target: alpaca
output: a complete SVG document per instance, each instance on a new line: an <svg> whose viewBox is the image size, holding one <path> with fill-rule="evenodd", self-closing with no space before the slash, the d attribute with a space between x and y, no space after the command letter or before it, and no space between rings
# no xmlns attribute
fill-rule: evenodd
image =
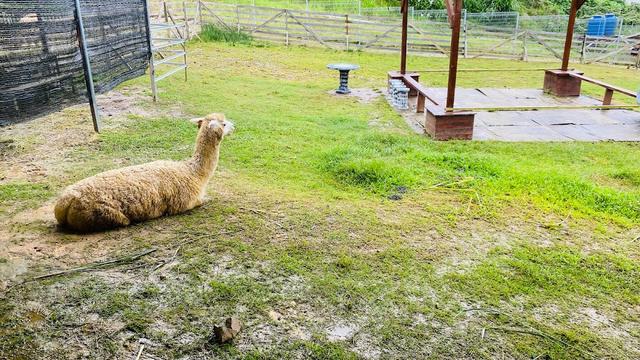
<svg viewBox="0 0 640 360"><path fill-rule="evenodd" d="M54 212L59 225L79 232L91 232L119 227L163 216L181 213L199 206L204 202L205 188L217 166L221 142L224 136L230 134L234 128L233 124L225 119L223 114L215 113L204 117L191 120L199 126L194 154L190 159L183 161L159 161L107 171L85 179L68 187L57 201Z"/></svg>

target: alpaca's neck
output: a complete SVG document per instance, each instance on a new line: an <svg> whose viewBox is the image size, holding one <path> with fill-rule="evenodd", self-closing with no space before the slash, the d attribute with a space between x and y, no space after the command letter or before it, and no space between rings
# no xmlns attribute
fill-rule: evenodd
<svg viewBox="0 0 640 360"><path fill-rule="evenodd" d="M191 162L197 175L198 175L205 184L208 181L216 169L219 157L219 142L213 143L211 139L205 139L202 133L198 135L194 153L192 157Z"/></svg>

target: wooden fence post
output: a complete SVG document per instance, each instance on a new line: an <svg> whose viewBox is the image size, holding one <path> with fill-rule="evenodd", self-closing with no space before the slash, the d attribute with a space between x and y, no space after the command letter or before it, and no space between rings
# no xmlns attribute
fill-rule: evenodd
<svg viewBox="0 0 640 360"><path fill-rule="evenodd" d="M285 45L288 46L289 46L289 37L288 24L288 20L289 16L288 15L288 11L286 11L285 14Z"/></svg>
<svg viewBox="0 0 640 360"><path fill-rule="evenodd" d="M580 55L580 63L583 64L585 60L586 54L586 44L587 36L585 33L583 36Z"/></svg>
<svg viewBox="0 0 640 360"><path fill-rule="evenodd" d="M165 21L167 23L169 22L167 5L166 1L163 1L163 6Z"/></svg>
<svg viewBox="0 0 640 360"><path fill-rule="evenodd" d="M183 1L183 13L185 24L186 40L190 40L191 38L191 33L188 15L187 12L187 8L186 3L187 2Z"/></svg>
<svg viewBox="0 0 640 360"><path fill-rule="evenodd" d="M529 37L529 32L527 31L526 30L523 34L523 46L522 57L522 61L528 61L528 57L527 40L528 35Z"/></svg>
<svg viewBox="0 0 640 360"><path fill-rule="evenodd" d="M519 35L520 29L520 16L518 12L516 15L516 21L514 33L514 37L512 45L512 52L515 56L516 54L516 49L517 39Z"/></svg>
<svg viewBox="0 0 640 360"><path fill-rule="evenodd" d="M240 16L239 5L236 6L237 23L237 32L239 35L240 31Z"/></svg>
<svg viewBox="0 0 640 360"><path fill-rule="evenodd" d="M202 10L202 6L201 1L198 1L197 4L197 15L199 23L200 28L200 32L204 31L203 30L203 21Z"/></svg>
<svg viewBox="0 0 640 360"><path fill-rule="evenodd" d="M345 24L346 42L346 50L349 51L349 35L350 37L349 30L349 18L347 13L345 16Z"/></svg>

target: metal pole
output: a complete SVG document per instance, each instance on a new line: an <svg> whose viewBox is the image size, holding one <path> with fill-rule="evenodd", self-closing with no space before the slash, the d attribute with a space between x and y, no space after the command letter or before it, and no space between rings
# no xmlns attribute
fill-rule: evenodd
<svg viewBox="0 0 640 360"><path fill-rule="evenodd" d="M401 10L402 14L402 29L401 40L401 56L400 73L404 75L406 72L407 50L407 40L408 18L408 7L409 0L402 0Z"/></svg>
<svg viewBox="0 0 640 360"><path fill-rule="evenodd" d="M455 92L457 77L457 71L459 51L459 42L461 22L461 11L463 4L463 0L455 0L454 13L452 21L452 31L450 51L449 74L448 81L446 105L447 108L453 108L455 100Z"/></svg>
<svg viewBox="0 0 640 360"><path fill-rule="evenodd" d="M153 100L155 103L158 99L157 92L157 87L155 79L155 73L154 58L151 29L150 10L149 5L149 1L145 0L145 17L147 29L147 39L149 55L149 68Z"/></svg>
<svg viewBox="0 0 640 360"><path fill-rule="evenodd" d="M567 71L570 58L573 37L576 17L578 8L578 0L572 0L566 36L561 70L563 71Z"/></svg>
<svg viewBox="0 0 640 360"><path fill-rule="evenodd" d="M468 57L468 34L467 17L467 13L466 9L463 9L464 16L463 17L463 34L464 36L463 43L464 49L463 47L464 54L463 52L463 57L466 58Z"/></svg>
<svg viewBox="0 0 640 360"><path fill-rule="evenodd" d="M80 0L75 0L76 14L76 23L78 30L78 39L81 50L81 54L83 63L87 93L92 115L93 125L95 132L100 132L99 114L97 105L90 61L82 17L82 13L80 5Z"/></svg>

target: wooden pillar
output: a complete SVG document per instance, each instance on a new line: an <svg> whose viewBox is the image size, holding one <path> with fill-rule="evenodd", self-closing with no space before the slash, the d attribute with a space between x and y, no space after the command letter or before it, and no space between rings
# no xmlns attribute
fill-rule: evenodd
<svg viewBox="0 0 640 360"><path fill-rule="evenodd" d="M567 29L561 70L563 71L567 71L570 58L572 44L574 32L575 22L578 10L582 4L584 0L572 0Z"/></svg>
<svg viewBox="0 0 640 360"><path fill-rule="evenodd" d="M611 105L614 92L613 90L607 88L605 91L604 97L603 100L603 105Z"/></svg>
<svg viewBox="0 0 640 360"><path fill-rule="evenodd" d="M450 50L449 72L448 79L447 95L446 104L446 108L453 108L455 100L455 92L457 77L457 72L459 53L459 42L461 26L461 12L463 5L463 0L447 0L449 4L447 7L449 14L449 18L451 23L452 31ZM451 5L451 1L455 2Z"/></svg>
<svg viewBox="0 0 640 360"><path fill-rule="evenodd" d="M406 72L407 50L407 38L408 20L409 0L402 0L401 10L402 14L402 19L401 50L401 56L400 73L404 75Z"/></svg>

